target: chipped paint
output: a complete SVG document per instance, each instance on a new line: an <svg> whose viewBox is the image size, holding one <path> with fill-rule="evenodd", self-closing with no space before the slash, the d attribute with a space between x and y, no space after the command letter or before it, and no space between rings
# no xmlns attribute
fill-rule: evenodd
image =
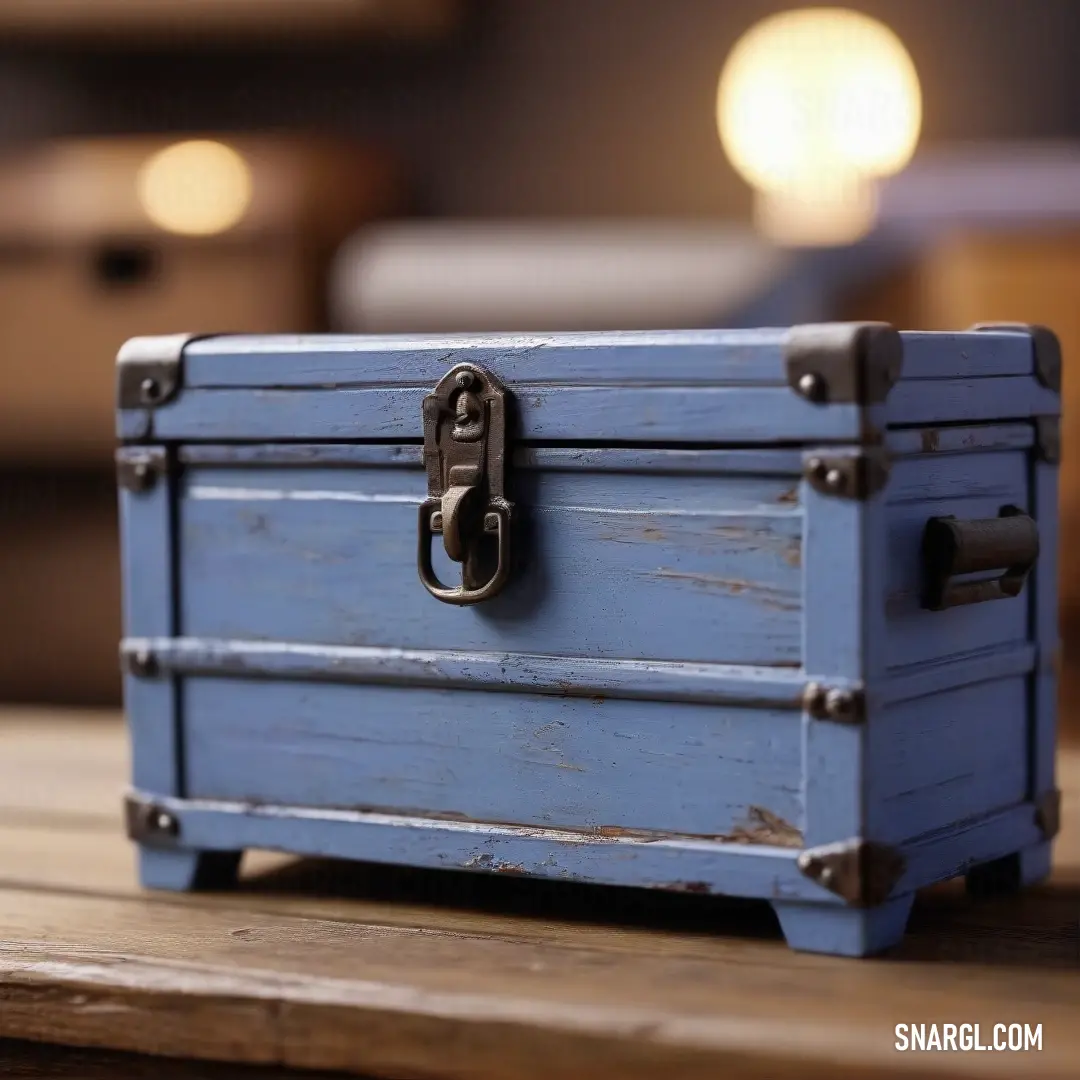
<svg viewBox="0 0 1080 1080"><path fill-rule="evenodd" d="M713 891L709 884L703 881L677 881L657 886L666 891L671 891L702 895L709 894Z"/></svg>
<svg viewBox="0 0 1080 1080"><path fill-rule="evenodd" d="M526 876L530 873L523 865L508 862L504 860L496 859L489 851L472 855L463 865L463 869L480 870L502 874Z"/></svg>
<svg viewBox="0 0 1080 1080"><path fill-rule="evenodd" d="M920 433L922 453L933 453L939 450L940 439L939 432L933 428L925 428Z"/></svg>
<svg viewBox="0 0 1080 1080"><path fill-rule="evenodd" d="M728 842L737 843L798 848L803 845L803 834L799 829L783 818L763 807L749 806L745 821L737 824L728 834L718 838Z"/></svg>
<svg viewBox="0 0 1080 1080"><path fill-rule="evenodd" d="M726 525L714 527L711 531L714 535L724 540L758 550L769 551L780 555L788 565L796 568L801 565L802 551L802 542L800 537L792 537L780 535L765 529L751 529L743 527Z"/></svg>
<svg viewBox="0 0 1080 1080"><path fill-rule="evenodd" d="M764 606L782 610L798 611L799 607L796 597L789 590L782 590L770 584L735 578L728 578L701 573L677 571L669 568L662 568L651 572L647 576L665 580L685 581L689 584L703 588L720 590L734 596L750 595Z"/></svg>

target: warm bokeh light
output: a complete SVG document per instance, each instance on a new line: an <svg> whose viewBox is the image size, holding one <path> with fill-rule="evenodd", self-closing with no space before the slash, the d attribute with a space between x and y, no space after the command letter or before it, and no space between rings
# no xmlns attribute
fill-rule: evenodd
<svg viewBox="0 0 1080 1080"><path fill-rule="evenodd" d="M147 217L162 230L182 235L207 236L223 233L241 221L250 205L252 194L252 174L244 158L230 147L215 141L194 140L174 144L154 154L142 165L137 178L138 199Z"/></svg>
<svg viewBox="0 0 1080 1080"><path fill-rule="evenodd" d="M835 220L837 241L853 239L857 221L863 233L872 222L873 191L867 188L873 179L895 173L908 163L916 147L921 125L921 93L916 69L904 46L889 28L864 15L836 7L785 12L766 19L749 30L735 45L721 74L717 98L717 120L723 147L736 170L774 205L785 207L773 223L811 214L819 202L823 219ZM841 206L846 191L854 203L849 214ZM830 231L820 223L806 226L809 233ZM764 229L771 218L762 208L757 215Z"/></svg>
<svg viewBox="0 0 1080 1080"><path fill-rule="evenodd" d="M791 188L759 192L755 198L753 216L755 227L760 234L787 246L797 247L826 246L854 242L867 234L873 226L877 215L878 202L876 186L860 175L826 176L825 183L816 185L812 179Z"/></svg>

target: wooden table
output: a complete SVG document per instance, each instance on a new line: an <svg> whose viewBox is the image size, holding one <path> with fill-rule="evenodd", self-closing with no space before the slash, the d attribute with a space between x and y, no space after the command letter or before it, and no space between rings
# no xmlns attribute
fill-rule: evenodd
<svg viewBox="0 0 1080 1080"><path fill-rule="evenodd" d="M767 907L469 875L428 873L252 856L239 891L223 895L149 896L139 893L117 811L126 773L126 743L116 716L0 712L0 1036L30 1042L0 1046L0 1072L5 1076L153 1077L300 1076L280 1069L321 1069L383 1077L502 1078L775 1077L1076 1077L1080 1070L1080 752L1063 753L1064 823L1053 884L1015 897L971 902L956 884L931 890L919 900L904 947L885 959L854 961L795 954L786 949ZM893 1028L904 1023L981 1023L985 1041L995 1022L1042 1024L1042 1053L898 1053ZM248 1064L255 1070L159 1063L58 1049L63 1046Z"/></svg>

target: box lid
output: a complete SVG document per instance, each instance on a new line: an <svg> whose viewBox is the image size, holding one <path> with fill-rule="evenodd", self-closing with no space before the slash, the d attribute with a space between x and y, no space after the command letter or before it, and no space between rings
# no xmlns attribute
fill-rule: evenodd
<svg viewBox="0 0 1080 1080"><path fill-rule="evenodd" d="M124 439L189 442L335 441L420 442L423 438L423 400L457 364L468 363L489 371L510 391L512 429L517 440L539 444L724 446L878 442L886 426L1030 419L1059 413L1060 354L1050 333L1015 326L960 333L899 333L883 323L813 325L783 329L590 333L526 336L232 336L133 339L119 354L119 432Z"/></svg>

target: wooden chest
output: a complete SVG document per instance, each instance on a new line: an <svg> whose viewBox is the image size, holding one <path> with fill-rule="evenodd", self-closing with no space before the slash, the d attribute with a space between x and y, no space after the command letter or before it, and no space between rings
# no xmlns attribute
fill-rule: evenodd
<svg viewBox="0 0 1080 1080"><path fill-rule="evenodd" d="M1055 784L1056 522L1060 353L1049 331L1013 326L958 333L902 333L877 323L772 330L589 334L536 337L238 337L133 339L119 354L118 383L126 635L122 649L135 764L127 817L145 886L175 890L227 884L245 848L769 900L792 947L852 956L877 952L901 938L915 889L962 874L977 888L1010 888L1045 877L1058 816Z"/></svg>

